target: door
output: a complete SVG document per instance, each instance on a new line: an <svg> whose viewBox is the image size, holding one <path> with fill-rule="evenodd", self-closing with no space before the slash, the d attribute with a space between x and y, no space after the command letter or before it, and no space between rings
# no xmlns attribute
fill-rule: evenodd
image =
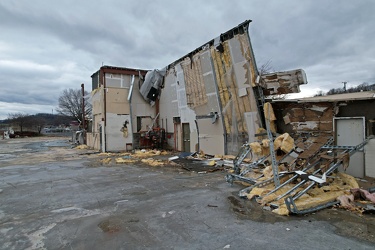
<svg viewBox="0 0 375 250"><path fill-rule="evenodd" d="M184 123L182 124L183 142L183 151L186 152L190 152L190 130L189 123Z"/></svg>
<svg viewBox="0 0 375 250"><path fill-rule="evenodd" d="M338 118L334 118L335 128L335 138L337 146L355 146L363 142L365 138L365 121L364 117L342 117ZM364 178L364 153L362 149L350 156L350 163L348 168L345 172L355 177ZM342 165L338 170L343 171Z"/></svg>

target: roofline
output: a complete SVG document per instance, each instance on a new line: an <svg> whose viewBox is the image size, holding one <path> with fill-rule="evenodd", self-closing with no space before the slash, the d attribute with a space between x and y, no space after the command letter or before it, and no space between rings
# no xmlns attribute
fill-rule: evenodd
<svg viewBox="0 0 375 250"><path fill-rule="evenodd" d="M339 102L352 101L371 100L375 100L375 91L366 91L364 92L345 93L341 94L324 96L321 96L321 98L317 97L309 97L297 99L291 99L277 100L273 100L273 102L294 102L298 103L319 102ZM357 94L359 93L370 93L374 94L372 96L368 96L360 97L361 96L355 97L348 97L348 95L353 94ZM336 96L336 97L341 95L345 95L345 99L344 97L335 99L336 98L329 98ZM316 99L311 99L314 98Z"/></svg>
<svg viewBox="0 0 375 250"><path fill-rule="evenodd" d="M241 23L235 27L225 32L220 34L219 38L221 43L222 42L223 42L230 39L234 37L234 35L247 33L249 25L252 20L245 20L245 21ZM214 45L215 39L216 38L214 38L192 51L182 57L171 63L167 66L165 67L168 69L172 67L182 61L187 57L191 57L195 54L203 50L204 50L207 45L211 46Z"/></svg>
<svg viewBox="0 0 375 250"><path fill-rule="evenodd" d="M146 75L146 73L150 70L138 69L121 67L105 65L101 67L99 67L101 68L90 76L92 77L96 74L101 71L104 73L120 74L133 75L138 75L139 73L144 76Z"/></svg>

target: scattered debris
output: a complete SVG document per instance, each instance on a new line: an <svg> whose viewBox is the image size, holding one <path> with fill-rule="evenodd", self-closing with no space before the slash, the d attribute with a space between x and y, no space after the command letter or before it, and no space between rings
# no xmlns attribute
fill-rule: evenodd
<svg viewBox="0 0 375 250"><path fill-rule="evenodd" d="M374 187L367 190L366 189L356 188L350 190L350 194L346 194L339 196L336 200L338 201L339 207L346 209L350 211L357 212L361 214L364 213L375 212L375 187Z"/></svg>
<svg viewBox="0 0 375 250"><path fill-rule="evenodd" d="M103 158L105 159L100 159L99 161L104 164L110 164L112 160L111 158Z"/></svg>
<svg viewBox="0 0 375 250"><path fill-rule="evenodd" d="M217 205L213 205L209 204L206 206L211 207L219 207Z"/></svg>
<svg viewBox="0 0 375 250"><path fill-rule="evenodd" d="M172 156L174 157L170 157L169 156L168 161L172 161L177 159L180 157L176 156Z"/></svg>
<svg viewBox="0 0 375 250"><path fill-rule="evenodd" d="M156 156L161 155L161 151L157 150L150 150L148 151L144 149L140 150L135 150L133 156L135 157L144 158Z"/></svg>
<svg viewBox="0 0 375 250"><path fill-rule="evenodd" d="M251 199L255 198L262 207L269 207L272 212L282 215L311 213L318 210L336 205L340 202L346 206L352 208L351 202L355 199L350 196L350 190L356 191L356 196L364 197L375 200L375 196L368 191L360 189L355 178L347 174L337 172L338 167L342 165L345 169L349 164L350 156L362 148L373 137L369 138L357 146L332 146L333 139L326 136L311 136L304 138L298 138L296 142L289 134L285 133L274 140L274 144L276 168L272 168L270 154L265 155L263 148L269 144L263 139L262 143L256 142L243 145L238 154L233 161L234 171L226 176L227 182L232 183L236 181L248 186L239 192L239 196ZM248 155L254 153L256 157L249 165L242 160ZM274 174L279 178L279 183L275 184Z"/></svg>
<svg viewBox="0 0 375 250"><path fill-rule="evenodd" d="M86 144L82 144L77 146L76 145L75 149L90 149L89 146L85 145Z"/></svg>
<svg viewBox="0 0 375 250"><path fill-rule="evenodd" d="M151 166L162 166L166 164L161 160L153 159L154 158L149 158L147 159L142 159L141 162L144 163L145 163Z"/></svg>
<svg viewBox="0 0 375 250"><path fill-rule="evenodd" d="M120 158L116 158L115 161L117 164L132 163L134 163L138 160L133 159L118 157Z"/></svg>

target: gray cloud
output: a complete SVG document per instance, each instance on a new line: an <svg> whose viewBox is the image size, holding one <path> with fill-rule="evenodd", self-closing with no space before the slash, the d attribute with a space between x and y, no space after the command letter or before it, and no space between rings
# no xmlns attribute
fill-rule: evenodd
<svg viewBox="0 0 375 250"><path fill-rule="evenodd" d="M244 0L240 1L219 0L201 1L194 0L188 1L115 1L77 1L65 0L57 2L37 0L33 1L0 1L0 31L2 35L0 42L0 85L2 90L0 94L0 119L5 118L9 110L43 112L57 106L57 99L62 90L68 88L79 88L82 82L90 87L91 76L102 64L147 69L160 68L167 65L194 49L247 19L254 20L250 27L250 34L258 66L271 59L273 68L278 71L299 68L305 69L310 84L302 87L303 95L311 95L320 90L342 87L342 81L348 81L350 86L366 82L375 83L375 48L372 44L375 34L374 24L375 18L372 12L375 8L375 2L370 0L354 1L344 0L339 2L335 1L313 0L302 1L292 0L279 1L275 0L267 1Z"/></svg>

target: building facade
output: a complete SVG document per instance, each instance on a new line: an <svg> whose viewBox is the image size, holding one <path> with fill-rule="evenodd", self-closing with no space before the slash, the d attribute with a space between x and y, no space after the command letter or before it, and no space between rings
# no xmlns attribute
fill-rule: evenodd
<svg viewBox="0 0 375 250"><path fill-rule="evenodd" d="M299 85L308 83L303 70L294 70L286 72L281 72L259 76L248 30L250 21L245 21L232 29L211 40L160 70L150 71L104 66L97 72L92 75L93 89L92 95L93 109L92 133L88 135L88 145L103 151L122 151L134 148L159 147L189 152L203 151L208 154L236 154L241 146L246 142L255 140L258 129L264 126L263 110L262 103L258 101L264 94L273 95L299 92Z"/></svg>

